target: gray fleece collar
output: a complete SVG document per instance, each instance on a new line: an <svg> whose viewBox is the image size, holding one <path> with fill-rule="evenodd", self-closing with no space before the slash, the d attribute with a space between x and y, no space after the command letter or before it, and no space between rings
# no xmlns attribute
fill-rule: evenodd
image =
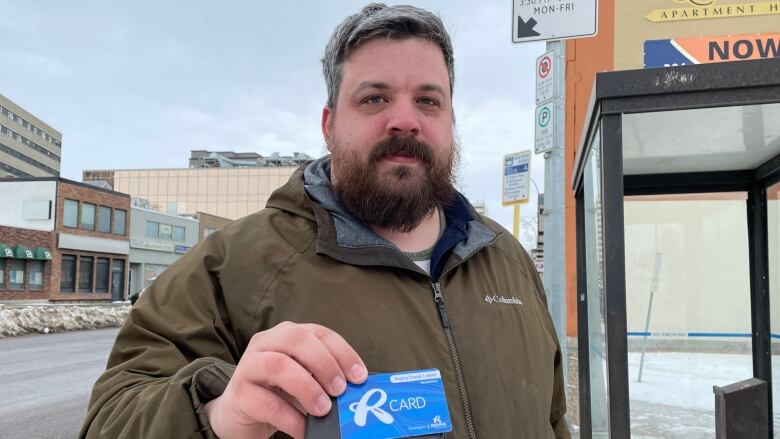
<svg viewBox="0 0 780 439"><path fill-rule="evenodd" d="M331 160L330 155L326 155L309 164L304 171L304 188L309 197L328 212L333 219L336 230L337 244L342 247L357 248L376 246L398 249L395 245L377 235L366 225L354 218L340 202L334 194L330 179L330 170Z"/></svg>
<svg viewBox="0 0 780 439"><path fill-rule="evenodd" d="M326 210L332 217L336 231L336 243L341 247L352 248L383 247L400 251L397 246L377 235L366 225L354 218L340 202L334 194L330 179L330 171L331 159L330 155L326 155L309 164L304 171L304 188L310 199ZM459 256L462 260L497 239L497 234L487 226L476 219L470 219L465 225L467 233L467 238L456 245L452 252ZM462 203L466 203L465 198Z"/></svg>

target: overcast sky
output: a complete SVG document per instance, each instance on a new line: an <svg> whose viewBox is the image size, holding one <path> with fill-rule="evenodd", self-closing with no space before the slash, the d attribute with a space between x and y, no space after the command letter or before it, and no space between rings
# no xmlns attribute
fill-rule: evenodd
<svg viewBox="0 0 780 439"><path fill-rule="evenodd" d="M367 3L352 1L158 1L140 0L113 2L94 0L53 1L5 0L0 11L0 93L63 133L62 177L79 180L84 169L186 167L191 149L253 151L261 154L303 152L315 157L325 152L320 126L321 112L326 96L319 62L326 42L336 24ZM454 103L463 158L458 187L473 201L486 201L489 215L511 230L513 208L500 206L502 155L533 148L534 60L545 51L544 43L511 44L511 0L464 1L431 0L412 3L440 14L454 41L456 72ZM532 164L532 176L543 192L544 160L536 155ZM522 216L535 216L534 204L523 208Z"/></svg>

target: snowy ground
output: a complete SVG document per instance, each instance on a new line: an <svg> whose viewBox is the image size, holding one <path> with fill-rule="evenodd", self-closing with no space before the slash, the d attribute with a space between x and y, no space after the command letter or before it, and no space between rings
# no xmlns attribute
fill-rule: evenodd
<svg viewBox="0 0 780 439"><path fill-rule="evenodd" d="M646 354L643 372L642 382L637 382L641 353L629 353L629 386L631 410L632 438L684 438L688 439L711 438L715 437L714 402L713 386L723 386L752 377L752 360L749 354L729 354L674 352L655 352ZM773 356L774 376L780 376L780 356ZM780 425L780 417L775 416L775 425Z"/></svg>
<svg viewBox="0 0 780 439"><path fill-rule="evenodd" d="M80 305L37 305L21 306L0 305L0 337L14 336L29 333L40 333L59 332L121 326L130 309L130 304L113 304L109 305L84 306Z"/></svg>

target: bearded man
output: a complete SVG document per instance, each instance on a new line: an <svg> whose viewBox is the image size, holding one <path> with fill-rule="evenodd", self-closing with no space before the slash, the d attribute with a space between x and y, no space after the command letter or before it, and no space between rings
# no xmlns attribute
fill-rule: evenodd
<svg viewBox="0 0 780 439"><path fill-rule="evenodd" d="M343 393L348 382L359 384L371 373L439 368L453 427L447 438L566 438L565 403L560 351L541 284L531 261L511 233L476 212L452 184L457 158L452 101L454 66L451 41L438 16L414 7L371 4L336 27L322 61L328 96L320 124L330 154L300 168L283 187L274 192L264 210L223 227L161 274L133 309L118 336L107 369L95 385L81 437L209 437L232 438L305 437L305 415L324 416L332 409L331 398Z"/></svg>

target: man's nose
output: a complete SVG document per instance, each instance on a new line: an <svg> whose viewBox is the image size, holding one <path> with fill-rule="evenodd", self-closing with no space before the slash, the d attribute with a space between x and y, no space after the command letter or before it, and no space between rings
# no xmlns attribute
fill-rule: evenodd
<svg viewBox="0 0 780 439"><path fill-rule="evenodd" d="M387 134L390 136L416 136L421 132L420 115L413 103L404 103L396 102L390 110L387 122Z"/></svg>

